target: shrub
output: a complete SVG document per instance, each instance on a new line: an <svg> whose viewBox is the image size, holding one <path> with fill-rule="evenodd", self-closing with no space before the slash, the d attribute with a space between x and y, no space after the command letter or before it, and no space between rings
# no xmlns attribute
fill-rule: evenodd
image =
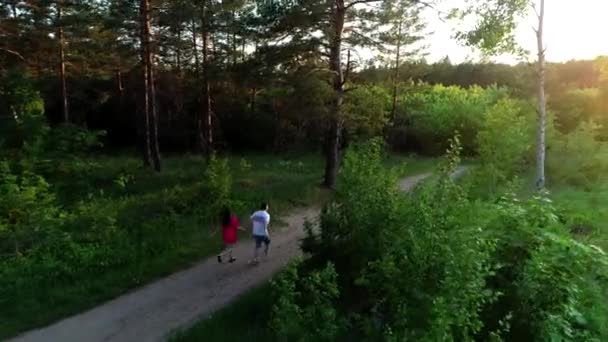
<svg viewBox="0 0 608 342"><path fill-rule="evenodd" d="M476 170L474 178L477 187L490 194L495 193L499 185L511 180L522 170L527 157L531 151L532 145L529 141L533 141L532 130L533 123L529 121L530 116L525 112L530 110L527 104L508 99L503 99L489 109L484 118L477 136L477 150L482 166Z"/></svg>
<svg viewBox="0 0 608 342"><path fill-rule="evenodd" d="M407 142L405 147L410 146L415 147L417 151L428 154L438 155L444 152L449 146L448 140L453 137L456 131L461 131L464 154L473 154L476 150L475 140L486 112L499 100L508 96L506 89L492 87L488 88L472 87L467 89L456 86L437 86L417 86L406 93L400 101L394 130L405 130ZM403 142L391 140L393 146L401 146ZM398 134L394 137L402 136Z"/></svg>
<svg viewBox="0 0 608 342"><path fill-rule="evenodd" d="M51 130L50 135L47 140L45 148L47 152L56 153L73 156L77 154L82 154L89 151L91 148L103 146L99 139L106 134L102 131L89 131L81 127L71 124L63 124Z"/></svg>
<svg viewBox="0 0 608 342"><path fill-rule="evenodd" d="M538 195L523 203L514 196L506 196L493 208L496 216L488 226L488 232L496 236L498 244L494 257L500 268L488 282L491 288L500 293L498 301L487 307L484 313L487 327L496 327L499 323L499 318L508 319L510 328L500 334L507 340L590 340L605 340L606 331L602 324L582 324L581 316L593 323L598 318L605 318L608 311L608 306L591 304L587 301L590 297L605 304L608 287L604 283L606 275L606 255L595 247L585 245L577 242L568 235L568 230L558 222L557 213L551 202L543 195Z"/></svg>
<svg viewBox="0 0 608 342"><path fill-rule="evenodd" d="M0 108L0 113L4 112L8 114L10 118L5 120L8 122L2 124L2 129L0 129L0 145L4 144L5 147L20 149L26 145L31 149L36 148L43 142L49 129L48 125L44 116L44 102L39 92L33 86L31 81L23 77L22 73L16 72L11 72L4 79L0 79L0 95L4 100L3 104L5 108Z"/></svg>
<svg viewBox="0 0 608 342"><path fill-rule="evenodd" d="M337 284L337 275L331 263L327 264L323 269L311 273L305 276L300 275L298 269L298 263L293 263L272 283L276 303L273 307L271 326L281 341L334 341L344 327L335 308L336 301L339 295Z"/></svg>
<svg viewBox="0 0 608 342"><path fill-rule="evenodd" d="M382 145L379 140L375 140L370 144L354 146L346 152L334 200L325 207L321 216L321 223L322 229L318 235L314 234L308 236L304 247L305 251L313 254L314 261L323 264L327 260L331 260L341 276L340 282L348 283L354 281L359 271L380 253L381 243L381 228L393 218L399 203L398 191L396 187L396 173L391 170L385 170L382 164Z"/></svg>
<svg viewBox="0 0 608 342"><path fill-rule="evenodd" d="M558 134L553 140L551 144L551 148L548 152L547 159L548 174L555 182L588 187L599 182L605 176L608 171L608 143L598 141L597 138L599 127L591 122L583 122L573 132L565 134Z"/></svg>
<svg viewBox="0 0 608 342"><path fill-rule="evenodd" d="M2 161L0 165L0 253L12 253L19 256L33 245L39 242L57 227L61 213L49 188L49 184L41 177L28 170L17 173L12 170L8 162Z"/></svg>
<svg viewBox="0 0 608 342"><path fill-rule="evenodd" d="M345 123L346 129L350 136L367 138L379 135L383 130L388 122L389 107L391 100L386 88L378 86L362 86L356 88L347 94L343 111L346 118Z"/></svg>
<svg viewBox="0 0 608 342"><path fill-rule="evenodd" d="M230 196L232 189L232 179L227 160L223 158L218 158L214 153L209 160L205 170L204 177L203 194L201 194L208 204L207 209L208 218L214 221L218 218L224 206L230 206Z"/></svg>

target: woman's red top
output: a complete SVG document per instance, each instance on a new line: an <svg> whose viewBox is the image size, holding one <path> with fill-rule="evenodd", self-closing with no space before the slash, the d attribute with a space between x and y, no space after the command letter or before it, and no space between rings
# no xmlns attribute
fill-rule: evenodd
<svg viewBox="0 0 608 342"><path fill-rule="evenodd" d="M232 215L229 224L222 227L223 229L223 242L227 244L233 244L237 242L237 231L240 224L238 220L235 215Z"/></svg>

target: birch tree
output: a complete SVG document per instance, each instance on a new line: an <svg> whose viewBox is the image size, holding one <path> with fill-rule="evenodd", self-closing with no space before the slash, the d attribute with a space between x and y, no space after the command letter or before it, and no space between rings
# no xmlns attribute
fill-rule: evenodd
<svg viewBox="0 0 608 342"><path fill-rule="evenodd" d="M456 36L470 46L480 48L485 54L492 55L503 53L513 53L521 56L526 53L517 44L514 34L520 20L532 9L536 15L537 25L534 29L537 43L537 58L536 62L538 102L537 106L536 161L536 190L542 190L546 184L545 164L546 154L546 130L547 120L545 86L545 55L546 49L543 42L545 11L545 0L477 0L465 10L455 10L452 14L462 19L472 14L476 17L477 23L472 30L458 32Z"/></svg>
<svg viewBox="0 0 608 342"><path fill-rule="evenodd" d="M538 190L543 189L546 183L545 172L546 149L546 145L545 141L546 137L546 125L547 121L545 87L545 48L543 40L545 5L545 0L540 0L539 10L535 10L538 20L538 26L535 31L537 39L537 51L538 92L538 118L536 156L537 162L537 166L536 185Z"/></svg>

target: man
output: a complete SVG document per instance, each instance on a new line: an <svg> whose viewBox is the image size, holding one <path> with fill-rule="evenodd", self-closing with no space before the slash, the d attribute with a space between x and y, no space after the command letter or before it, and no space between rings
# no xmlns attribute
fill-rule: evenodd
<svg viewBox="0 0 608 342"><path fill-rule="evenodd" d="M269 248L270 240L268 232L268 225L270 221L270 216L268 212L268 203L262 203L259 210L253 213L251 217L253 224L253 237L255 244L254 254L254 258L251 262L255 264L259 263L259 259L258 257L259 253L262 243L266 246L264 252L267 257Z"/></svg>

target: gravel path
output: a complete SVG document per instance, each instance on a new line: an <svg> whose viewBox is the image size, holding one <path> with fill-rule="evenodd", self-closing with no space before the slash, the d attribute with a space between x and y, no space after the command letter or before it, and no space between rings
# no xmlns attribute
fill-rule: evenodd
<svg viewBox="0 0 608 342"><path fill-rule="evenodd" d="M249 289L261 284L282 268L293 258L301 253L298 244L299 238L303 236L303 224L306 219L313 220L318 217L319 208L298 209L288 216L282 219L287 225L271 233L272 242L269 258L256 266L250 266L245 262L253 255L253 243L247 240L239 243L234 252L237 262L230 264L218 264L215 257L210 258L189 269L174 274L110 301L88 311L60 321L46 327L28 332L11 340L15 342L45 342L160 341L165 340L168 335L177 329L183 329L228 304ZM409 191L432 174L426 173L403 179L398 186L404 191ZM460 176L466 168L460 168L453 176Z"/></svg>

